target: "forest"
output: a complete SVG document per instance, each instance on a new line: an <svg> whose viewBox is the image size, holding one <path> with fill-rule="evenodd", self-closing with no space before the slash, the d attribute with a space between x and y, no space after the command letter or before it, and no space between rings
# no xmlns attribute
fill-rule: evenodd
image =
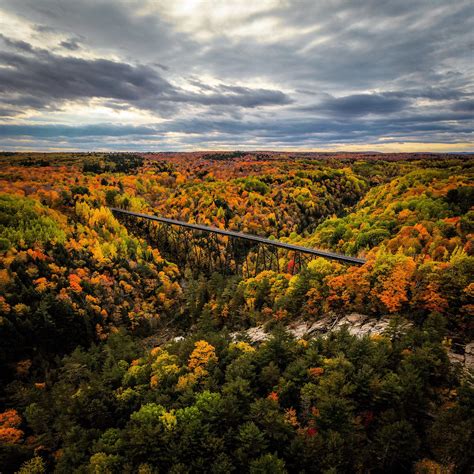
<svg viewBox="0 0 474 474"><path fill-rule="evenodd" d="M5 473L311 473L472 473L474 466L474 361L467 351L474 338L474 154L295 153L239 152L150 153L0 153L0 472ZM113 214L112 207L247 233L307 247L328 250L367 259L364 265L351 265L318 257L298 266L292 251L277 253L278 267L258 272L253 251L242 249L254 273L224 273L198 267L182 253L173 252ZM346 325L319 335L297 334L289 329L296 324L315 324L329 317L336 322L347 315L363 315L375 322L390 321L382 332L358 335ZM267 336L261 341L251 337L251 329L263 328ZM222 253L224 243L216 243L214 254Z"/></svg>

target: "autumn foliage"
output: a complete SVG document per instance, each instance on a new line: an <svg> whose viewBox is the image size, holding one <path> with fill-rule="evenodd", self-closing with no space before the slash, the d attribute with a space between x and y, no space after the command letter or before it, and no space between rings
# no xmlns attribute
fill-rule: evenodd
<svg viewBox="0 0 474 474"><path fill-rule="evenodd" d="M0 472L34 469L67 472L255 472L265 465L297 472L467 472L471 460L457 445L470 439L469 389L450 367L445 348L459 347L472 340L474 308L474 197L472 156L287 153L205 152L199 153L0 154L0 400L6 403L0 416ZM110 206L275 238L298 245L329 250L366 258L365 265L353 266L321 258L302 260L293 252L276 251L273 267L259 270L257 249L241 245L234 256L243 264L237 274L210 271L205 259L221 260L229 242L223 238L210 246L207 237L196 233L186 244L199 250L205 264L193 265L186 252L174 253L140 223L130 224L111 213ZM343 332L323 338L292 339L283 329L297 320L311 326L328 314L337 317L354 312L376 319L387 315L393 324L387 334L358 339ZM238 335L239 331L258 325L275 333L268 341L253 342ZM405 335L397 324L408 321L413 327Z"/></svg>
<svg viewBox="0 0 474 474"><path fill-rule="evenodd" d="M14 444L18 443L22 440L24 433L19 428L22 422L21 418L17 411L13 409L0 413L0 442L10 444Z"/></svg>

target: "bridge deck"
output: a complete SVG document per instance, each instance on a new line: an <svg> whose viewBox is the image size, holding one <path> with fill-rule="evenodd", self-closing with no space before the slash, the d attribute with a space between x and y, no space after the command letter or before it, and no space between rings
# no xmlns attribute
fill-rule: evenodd
<svg viewBox="0 0 474 474"><path fill-rule="evenodd" d="M214 227L199 224L195 224L177 220L134 212L112 207L108 208L113 212L158 222L170 225L174 225L196 230L242 239L262 244L294 251L310 255L318 256L351 264L361 265L366 263L366 259L362 258L349 256L337 253L315 249L283 242L254 235L245 233L221 229Z"/></svg>

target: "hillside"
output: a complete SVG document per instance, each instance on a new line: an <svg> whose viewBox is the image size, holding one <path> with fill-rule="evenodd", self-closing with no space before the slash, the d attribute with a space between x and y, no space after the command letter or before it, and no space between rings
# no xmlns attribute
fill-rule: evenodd
<svg viewBox="0 0 474 474"><path fill-rule="evenodd" d="M473 374L450 362L450 357L474 339L474 159L473 155L399 154L337 154L257 152L172 153L0 154L0 472L6 472L231 472L469 472L474 460L467 447L474 441ZM175 254L114 216L110 206L238 231L366 258L364 266L351 266L316 257L299 269L293 253L278 252L278 267L251 275L214 273L196 267L184 254ZM384 325L381 331L356 334L338 322L354 312ZM291 332L292 323L312 325L335 320L333 332ZM252 269L257 255L242 246L242 260ZM249 338L249 327L266 329L265 339ZM212 251L223 252L225 243L219 242ZM202 237L193 243L205 249Z"/></svg>

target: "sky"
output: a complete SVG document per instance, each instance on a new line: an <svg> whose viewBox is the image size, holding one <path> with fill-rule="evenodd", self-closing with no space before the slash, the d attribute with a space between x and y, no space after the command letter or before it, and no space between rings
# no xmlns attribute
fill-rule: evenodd
<svg viewBox="0 0 474 474"><path fill-rule="evenodd" d="M267 150L427 151L456 152L473 151L474 99L474 2L470 0L325 0L242 0L0 0L0 150L75 151L100 150L175 151L240 149Z"/></svg>

